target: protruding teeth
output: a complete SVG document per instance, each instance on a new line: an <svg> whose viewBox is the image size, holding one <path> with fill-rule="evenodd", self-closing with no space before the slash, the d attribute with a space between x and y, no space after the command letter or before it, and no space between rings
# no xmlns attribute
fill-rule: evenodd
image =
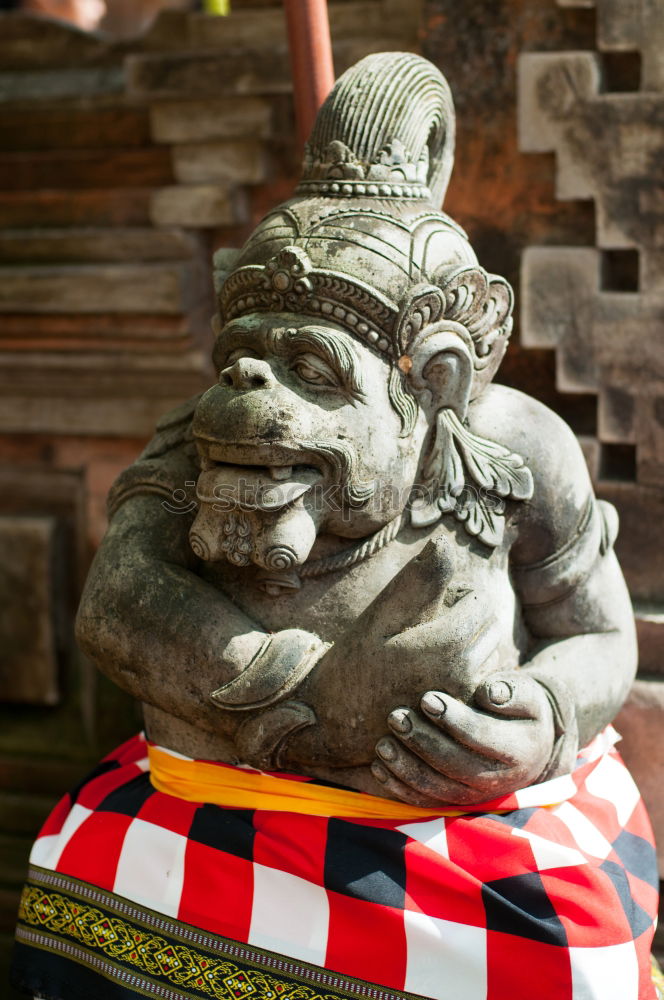
<svg viewBox="0 0 664 1000"><path fill-rule="evenodd" d="M274 466L268 467L272 478L275 480L286 480L292 478L293 466Z"/></svg>

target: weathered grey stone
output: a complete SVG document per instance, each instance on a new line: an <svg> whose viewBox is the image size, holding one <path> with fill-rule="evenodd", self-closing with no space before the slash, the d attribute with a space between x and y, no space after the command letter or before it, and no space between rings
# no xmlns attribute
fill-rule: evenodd
<svg viewBox="0 0 664 1000"><path fill-rule="evenodd" d="M452 169L454 120L449 89L440 74L419 57L384 52L343 75L320 113L308 144L301 185L290 200L267 215L241 251L223 250L215 258L219 313L214 362L220 377L208 391L165 417L142 459L122 475L110 494L111 524L91 573L78 617L78 638L91 659L143 702L150 738L192 756L295 770L419 804L479 801L569 769L576 751L611 719L629 690L636 663L633 615L612 549L616 514L594 500L582 452L568 428L546 408L511 390L490 384L511 333L512 290L503 279L483 271L463 233L438 211ZM227 87L233 65L161 57L134 61L135 88L166 95L180 87L192 94L215 72ZM586 295L590 323L600 271L595 249L584 255L574 309ZM563 299L576 273L565 258L553 281ZM548 306L539 305L544 342L557 345ZM238 91L256 89L270 61L250 80L232 80ZM608 357L600 351L583 377L593 380ZM170 190L159 200L163 223L184 222L168 215ZM510 760L505 767L486 768L486 758ZM181 609L163 621L162 607ZM360 127L370 108L372 128Z"/></svg>
<svg viewBox="0 0 664 1000"><path fill-rule="evenodd" d="M223 184L257 184L266 179L266 154L262 144L253 140L236 140L225 142L205 142L176 145L173 150L173 161L176 180L184 184L200 184L208 182L219 182Z"/></svg>
<svg viewBox="0 0 664 1000"><path fill-rule="evenodd" d="M264 138L269 134L271 121L271 106L265 99L257 97L244 97L232 99L214 98L197 101L180 101L156 104L151 108L150 121L152 138L157 142L170 143L185 143L244 136Z"/></svg>
<svg viewBox="0 0 664 1000"><path fill-rule="evenodd" d="M152 193L150 218L155 226L177 226L202 228L229 225L242 221L246 212L245 199L241 191L229 189L220 184L200 184L162 188Z"/></svg>
<svg viewBox="0 0 664 1000"><path fill-rule="evenodd" d="M212 93L218 95L248 95L290 91L287 51L284 46L251 54L245 51L235 53L211 54L207 53L143 55L132 55L127 58L127 84L129 93L166 99L194 98Z"/></svg>

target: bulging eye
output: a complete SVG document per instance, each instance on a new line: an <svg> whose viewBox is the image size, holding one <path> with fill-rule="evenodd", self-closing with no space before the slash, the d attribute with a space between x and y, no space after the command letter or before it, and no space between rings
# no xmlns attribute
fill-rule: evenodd
<svg viewBox="0 0 664 1000"><path fill-rule="evenodd" d="M291 364L291 368L302 381L312 385L330 388L337 388L340 384L338 377L331 367L317 355L306 353L297 356Z"/></svg>

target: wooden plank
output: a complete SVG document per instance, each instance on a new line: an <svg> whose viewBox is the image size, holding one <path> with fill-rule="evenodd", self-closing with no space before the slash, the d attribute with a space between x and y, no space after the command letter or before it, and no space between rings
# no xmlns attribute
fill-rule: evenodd
<svg viewBox="0 0 664 1000"><path fill-rule="evenodd" d="M0 882L5 886L19 886L23 883L27 870L28 857L32 842L31 838L23 836L16 836L0 833Z"/></svg>
<svg viewBox="0 0 664 1000"><path fill-rule="evenodd" d="M0 792L0 813L3 832L15 835L34 837L46 819L50 811L56 804L60 797L60 793L47 795L40 795Z"/></svg>
<svg viewBox="0 0 664 1000"><path fill-rule="evenodd" d="M71 313L121 312L180 313L187 308L187 280L191 275L187 265L143 265L132 266L121 265L52 267L21 267L0 269L0 312Z"/></svg>
<svg viewBox="0 0 664 1000"><path fill-rule="evenodd" d="M40 339L46 342L51 338L85 338L101 341L116 337L152 340L158 344L171 339L179 341L182 337L189 336L191 323L188 316L176 315L156 315L136 313L60 314L16 314L8 313L3 315L0 330L0 339L26 340Z"/></svg>
<svg viewBox="0 0 664 1000"><path fill-rule="evenodd" d="M150 139L149 122L149 113L147 109L122 107L70 108L55 105L44 109L32 110L0 109L0 149L43 150L72 148L113 147L131 147L148 145Z"/></svg>
<svg viewBox="0 0 664 1000"><path fill-rule="evenodd" d="M0 153L0 189L7 191L50 188L67 189L84 189L153 186L165 185L173 181L170 151L164 148L154 147L150 148L112 150L102 149L62 151L58 150Z"/></svg>
<svg viewBox="0 0 664 1000"><path fill-rule="evenodd" d="M0 230L0 263L56 263L106 261L149 261L190 259L202 250L201 243L194 234L186 233L179 229L131 228L127 227L97 228L88 228Z"/></svg>
<svg viewBox="0 0 664 1000"><path fill-rule="evenodd" d="M26 517L0 516L0 649L0 700L5 702L53 706L58 703L60 692L58 680L58 660L56 646L56 615L53 596L55 592L54 553L55 519L48 517Z"/></svg>
<svg viewBox="0 0 664 1000"><path fill-rule="evenodd" d="M0 190L0 217L7 228L76 225L89 226L144 225L150 222L149 209L152 191L147 188L127 188L118 190L106 189L99 190L67 191L50 190L19 192L5 192Z"/></svg>

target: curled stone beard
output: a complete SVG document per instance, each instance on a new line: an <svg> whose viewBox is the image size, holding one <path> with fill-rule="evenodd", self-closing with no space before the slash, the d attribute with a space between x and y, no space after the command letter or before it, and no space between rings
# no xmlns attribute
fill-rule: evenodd
<svg viewBox="0 0 664 1000"><path fill-rule="evenodd" d="M222 537L221 548L226 558L233 566L245 566L249 564L254 549L256 532L256 522L239 509L235 509L224 514L221 519L221 527Z"/></svg>

